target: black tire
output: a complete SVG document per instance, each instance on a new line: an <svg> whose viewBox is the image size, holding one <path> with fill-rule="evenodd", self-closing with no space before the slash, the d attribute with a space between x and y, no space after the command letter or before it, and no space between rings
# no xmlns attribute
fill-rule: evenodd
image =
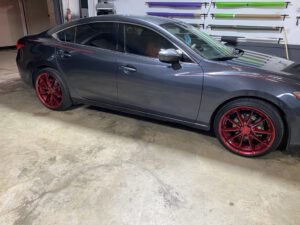
<svg viewBox="0 0 300 225"><path fill-rule="evenodd" d="M248 98L242 98L230 102L223 106L217 113L213 125L215 134L224 147L230 151L241 156L248 157L258 157L269 153L277 149L282 142L284 135L284 131L285 129L283 120L278 110L273 106L267 102L261 100ZM260 151L256 150L260 146ZM265 131L265 134L260 133Z"/></svg>
<svg viewBox="0 0 300 225"><path fill-rule="evenodd" d="M57 71L51 68L45 68L35 73L34 78L34 85L36 93L37 96L43 105L48 108L52 110L59 111L63 111L69 109L73 104L72 105L72 100L69 93L67 85L65 83ZM41 91L45 87L41 87L41 85L40 80L45 79L46 75L44 74L48 74L48 77L50 77L52 82L55 82L55 90L59 90L58 94L55 96L62 96L56 99L56 103L59 101L59 104L50 104L46 101L44 96L48 94L41 93Z"/></svg>

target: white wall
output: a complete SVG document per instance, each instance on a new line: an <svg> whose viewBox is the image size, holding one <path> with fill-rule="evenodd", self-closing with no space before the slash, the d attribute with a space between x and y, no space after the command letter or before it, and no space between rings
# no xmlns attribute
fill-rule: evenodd
<svg viewBox="0 0 300 225"><path fill-rule="evenodd" d="M247 8L229 9L217 9L213 7L209 8L194 9L190 10L184 9L158 8L148 8L148 6L145 2L148 0L115 0L116 10L118 14L141 15L146 15L146 11L169 12L181 12L204 13L214 13L218 12L220 13L224 12L229 13L260 13L264 14L273 13L288 14L291 16L284 21L275 20L214 20L209 16L206 20L200 19L184 19L184 21L192 23L205 23L205 25L214 24L242 25L273 26L283 26L286 28L288 39L289 44L293 44L300 45L300 25L296 27L296 17L300 15L300 0L286 0L292 2L287 9L282 8L278 9ZM248 38L283 38L285 33L273 32L255 32L221 31L212 31L209 29L204 30L209 34L222 35L240 36ZM90 9L90 16L95 16L96 12L95 7L98 1L97 0L90 0L91 3L94 1L94 4L89 5ZM157 1L185 1L183 0L154 0ZM199 2L199 0L185 0L188 2ZM210 0L203 0L202 2L210 2ZM277 0L263 0L266 1L279 1ZM258 0L246 0L249 1L260 1ZM229 0L232 1L242 1L240 0Z"/></svg>
<svg viewBox="0 0 300 225"><path fill-rule="evenodd" d="M88 0L88 12L90 17L95 16L96 16L96 10L95 8L98 1L92 0Z"/></svg>
<svg viewBox="0 0 300 225"><path fill-rule="evenodd" d="M80 18L80 5L79 0L62 0L63 12L65 22L66 20L66 13L68 8L70 8L72 13L72 20Z"/></svg>

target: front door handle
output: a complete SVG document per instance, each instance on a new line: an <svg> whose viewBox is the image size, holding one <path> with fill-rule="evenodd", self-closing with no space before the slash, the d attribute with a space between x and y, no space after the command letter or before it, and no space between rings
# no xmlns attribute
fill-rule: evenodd
<svg viewBox="0 0 300 225"><path fill-rule="evenodd" d="M57 51L57 55L61 58L66 58L71 57L71 55L69 51L63 50L61 49Z"/></svg>
<svg viewBox="0 0 300 225"><path fill-rule="evenodd" d="M120 68L125 72L123 73L129 74L127 73L132 73L137 71L135 67L127 65L125 66L121 66Z"/></svg>

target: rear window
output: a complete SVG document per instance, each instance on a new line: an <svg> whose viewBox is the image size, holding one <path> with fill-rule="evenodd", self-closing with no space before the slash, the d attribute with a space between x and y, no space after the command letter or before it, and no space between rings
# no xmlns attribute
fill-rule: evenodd
<svg viewBox="0 0 300 225"><path fill-rule="evenodd" d="M81 25L77 27L75 42L76 43L84 45L96 47L104 49L115 50L117 45L117 40L115 32L115 24L113 23L93 23L91 24Z"/></svg>

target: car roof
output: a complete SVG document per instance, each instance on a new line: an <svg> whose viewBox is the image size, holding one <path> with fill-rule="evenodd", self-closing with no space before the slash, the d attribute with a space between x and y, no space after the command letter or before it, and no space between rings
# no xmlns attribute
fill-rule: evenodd
<svg viewBox="0 0 300 225"><path fill-rule="evenodd" d="M103 22L107 21L114 22L128 22L137 23L143 25L143 24L148 25L159 25L172 22L172 23L176 22L176 20L167 18L152 16L146 16L126 15L102 15L100 16L90 17L76 20L60 25L57 26L53 28L49 29L47 33L50 34L54 33L60 30L65 29L72 26L94 22Z"/></svg>

